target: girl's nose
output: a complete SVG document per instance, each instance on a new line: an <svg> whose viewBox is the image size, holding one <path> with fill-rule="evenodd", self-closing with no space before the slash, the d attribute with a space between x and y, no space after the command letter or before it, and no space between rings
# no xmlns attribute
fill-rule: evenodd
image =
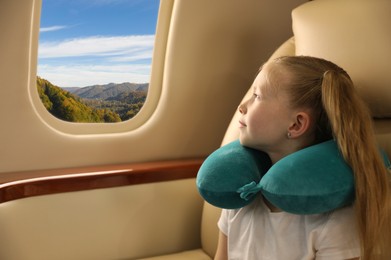
<svg viewBox="0 0 391 260"><path fill-rule="evenodd" d="M240 104L238 107L238 109L241 114L245 114L246 112L246 108L245 104Z"/></svg>

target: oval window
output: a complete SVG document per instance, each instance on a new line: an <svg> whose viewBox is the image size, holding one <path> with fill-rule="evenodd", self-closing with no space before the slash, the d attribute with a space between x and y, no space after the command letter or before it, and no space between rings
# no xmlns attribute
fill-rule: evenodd
<svg viewBox="0 0 391 260"><path fill-rule="evenodd" d="M45 107L52 115L64 121L84 123L109 123L126 121L134 117L141 109L148 93L153 49L159 5L159 1L155 0L76 0L52 1L44 0L42 4L38 54L37 87L39 96Z"/></svg>

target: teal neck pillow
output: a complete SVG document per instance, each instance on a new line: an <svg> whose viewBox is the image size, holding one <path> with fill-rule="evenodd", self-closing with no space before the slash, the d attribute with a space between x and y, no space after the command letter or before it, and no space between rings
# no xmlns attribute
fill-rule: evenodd
<svg viewBox="0 0 391 260"><path fill-rule="evenodd" d="M261 194L275 206L284 211L295 214L319 214L352 204L354 200L354 177L350 167L343 158L335 141L331 140L302 149L283 158L273 165L266 153L242 146L238 140L220 148L208 156L200 168L196 180L196 184L199 192L206 201L217 207L228 209L234 209L243 207L249 204ZM384 153L385 164L390 168L390 163Z"/></svg>

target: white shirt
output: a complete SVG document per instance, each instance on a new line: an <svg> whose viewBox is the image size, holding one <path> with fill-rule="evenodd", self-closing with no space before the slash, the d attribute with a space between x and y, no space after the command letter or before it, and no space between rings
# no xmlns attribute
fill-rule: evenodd
<svg viewBox="0 0 391 260"><path fill-rule="evenodd" d="M223 210L218 223L220 230L227 236L228 256L230 260L307 260L311 259L322 260L338 260L354 258L360 256L360 245L356 227L354 211L352 207L343 208L329 213L312 215L296 215L285 212L271 212L261 197L245 207L235 210Z"/></svg>

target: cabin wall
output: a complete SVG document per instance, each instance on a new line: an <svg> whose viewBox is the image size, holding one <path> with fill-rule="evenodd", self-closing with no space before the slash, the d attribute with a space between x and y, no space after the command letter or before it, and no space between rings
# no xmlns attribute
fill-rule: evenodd
<svg viewBox="0 0 391 260"><path fill-rule="evenodd" d="M131 121L118 124L71 124L56 119L48 113L40 102L35 84L41 0L0 0L0 112L1 124L0 175L7 176L29 170L55 169L143 162L206 156L220 145L231 118L244 94L250 86L260 65L265 62L277 47L292 35L290 12L304 0L249 0L245 2L232 0L161 0L156 37L149 96L141 112ZM203 202L196 189L194 179L186 179L120 187L63 193L13 200L0 204L0 259L20 260L31 259L130 259L200 248L201 244L200 236Z"/></svg>
<svg viewBox="0 0 391 260"><path fill-rule="evenodd" d="M195 188L193 179L132 186L67 193L21 199L0 204L0 259L9 260L97 260L120 259L137 259L143 257L166 254L200 247L200 223L203 202Z"/></svg>
<svg viewBox="0 0 391 260"><path fill-rule="evenodd" d="M151 95L147 101L146 106L134 120L116 125L86 124L82 126L63 122L52 117L45 111L39 100L35 84L38 37L41 0L1 0L0 5L0 30L1 34L0 47L0 95L2 99L0 113L2 124L0 131L2 141L0 172L5 172L138 162L204 156L208 154L219 146L229 122L240 100L251 84L258 68L282 42L291 36L291 9L306 1L263 0L250 0L245 2L220 0L211 1L207 0L188 1L182 0L162 0L157 33L151 81Z"/></svg>

